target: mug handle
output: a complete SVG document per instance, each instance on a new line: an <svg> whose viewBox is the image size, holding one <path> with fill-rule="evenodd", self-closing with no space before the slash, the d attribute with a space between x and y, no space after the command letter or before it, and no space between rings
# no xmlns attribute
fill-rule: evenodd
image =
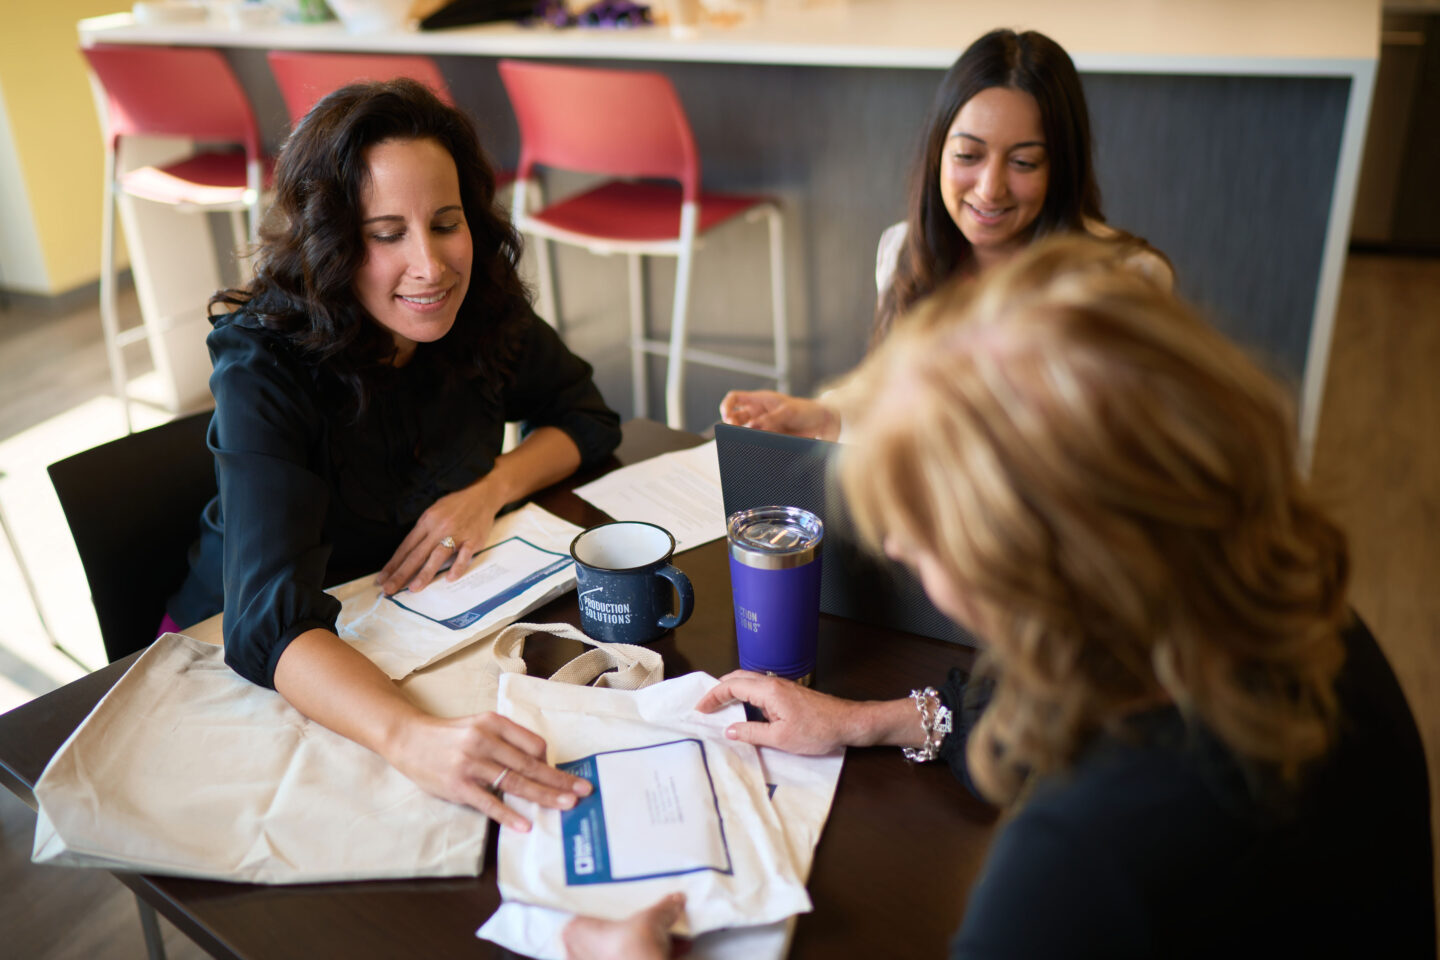
<svg viewBox="0 0 1440 960"><path fill-rule="evenodd" d="M685 623L693 613L694 597L693 587L687 575L674 566L668 564L656 571L656 575L667 579L675 588L679 602L678 612L662 616L656 625L664 630L671 630Z"/></svg>

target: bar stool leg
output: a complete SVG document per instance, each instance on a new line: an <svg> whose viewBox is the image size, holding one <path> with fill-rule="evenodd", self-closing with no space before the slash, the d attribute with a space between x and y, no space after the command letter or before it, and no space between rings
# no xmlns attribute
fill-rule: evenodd
<svg viewBox="0 0 1440 960"><path fill-rule="evenodd" d="M259 230L262 211L263 189L263 167L258 159L247 160L246 170L247 174L247 204L248 236L250 243L259 243Z"/></svg>
<svg viewBox="0 0 1440 960"><path fill-rule="evenodd" d="M696 204L687 202L682 206L681 227L681 245L677 260L674 303L667 372L666 393L667 425L676 430L684 430L684 393L685 365L688 336L688 299L694 251L698 210Z"/></svg>
<svg viewBox="0 0 1440 960"><path fill-rule="evenodd" d="M630 315L630 340L632 367L632 385L634 404L634 417L649 417L648 375L648 353L646 345L646 320L647 308L641 255L634 253L627 255L627 268Z"/></svg>
<svg viewBox="0 0 1440 960"><path fill-rule="evenodd" d="M238 281L241 286L246 286L252 278L249 259L246 255L252 241L246 226L244 214L239 210L231 210L230 217L232 236L232 254L238 273Z"/></svg>
<svg viewBox="0 0 1440 960"><path fill-rule="evenodd" d="M117 161L114 146L107 146L104 163L105 173L104 204L102 218L102 259L100 281L100 313L113 389L120 403L126 434L134 432L130 414L127 378L122 348L119 342L119 328L115 268L116 170Z"/></svg>
<svg viewBox="0 0 1440 960"><path fill-rule="evenodd" d="M535 252L539 306L539 312L542 318L558 331L562 333L562 321L558 311L557 296L548 240L542 237L532 235L532 248Z"/></svg>
<svg viewBox="0 0 1440 960"><path fill-rule="evenodd" d="M777 374L777 390L781 393L790 394L790 367L784 257L783 220L780 209L772 206L767 209L770 245L770 264L772 284L772 315L774 327L775 349L774 355Z"/></svg>
<svg viewBox="0 0 1440 960"><path fill-rule="evenodd" d="M534 252L539 315L558 332L564 332L557 302L557 295L548 239L531 232L528 237L529 248ZM512 187L512 222L523 232L527 213L532 209L544 209L544 189L538 179L513 181Z"/></svg>
<svg viewBox="0 0 1440 960"><path fill-rule="evenodd" d="M136 902L140 917L140 921L146 944L147 956L152 960L166 960L166 955L157 917L153 907L142 900L136 894Z"/></svg>

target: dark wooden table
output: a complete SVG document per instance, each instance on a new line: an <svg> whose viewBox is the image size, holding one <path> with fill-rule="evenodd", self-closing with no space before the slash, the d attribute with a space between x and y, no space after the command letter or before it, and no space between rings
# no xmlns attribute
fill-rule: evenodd
<svg viewBox="0 0 1440 960"><path fill-rule="evenodd" d="M941 764L909 766L894 749L850 750L829 821L819 844L809 884L815 910L799 919L791 958L941 957L963 911L966 894L987 848L995 813L966 792ZM220 958L298 958L493 957L505 953L473 933L498 906L493 831L485 871L477 878L266 886L117 873L118 878L206 950ZM938 684L952 665L968 665L972 651L961 647L822 616L816 684L820 690L852 698L894 698L919 685ZM56 750L130 665L133 655L0 716L0 782L34 807L33 786ZM680 554L675 561L696 584L696 608L691 620L653 645L664 657L667 677L702 669L718 676L737 666L727 561L723 540ZM611 467L699 443L699 439L648 421L631 421ZM586 526L608 518L570 491L604 470L569 480L535 498L542 506L571 521ZM535 638L525 650L533 674L578 653L579 643ZM535 621L579 623L573 591L531 615Z"/></svg>

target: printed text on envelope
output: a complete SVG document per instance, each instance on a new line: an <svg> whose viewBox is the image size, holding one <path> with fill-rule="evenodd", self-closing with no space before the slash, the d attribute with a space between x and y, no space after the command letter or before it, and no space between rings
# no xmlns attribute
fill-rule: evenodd
<svg viewBox="0 0 1440 960"><path fill-rule="evenodd" d="M683 739L651 746L600 753L557 765L562 770L591 781L594 791L570 810L561 812L561 829L567 885L632 881L709 870L730 874L732 869L722 820L703 744L697 739Z"/></svg>

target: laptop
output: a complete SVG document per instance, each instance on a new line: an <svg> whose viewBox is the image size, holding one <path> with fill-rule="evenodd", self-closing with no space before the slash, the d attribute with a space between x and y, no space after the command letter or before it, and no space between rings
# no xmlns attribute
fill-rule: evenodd
<svg viewBox="0 0 1440 960"><path fill-rule="evenodd" d="M836 443L772 433L724 424L716 424L714 431L726 516L740 510L769 505L796 506L816 513L823 522L821 612L950 642L976 646L976 640L937 609L926 596L917 577L902 565L864 549L837 490L829 490L829 462L840 447Z"/></svg>

